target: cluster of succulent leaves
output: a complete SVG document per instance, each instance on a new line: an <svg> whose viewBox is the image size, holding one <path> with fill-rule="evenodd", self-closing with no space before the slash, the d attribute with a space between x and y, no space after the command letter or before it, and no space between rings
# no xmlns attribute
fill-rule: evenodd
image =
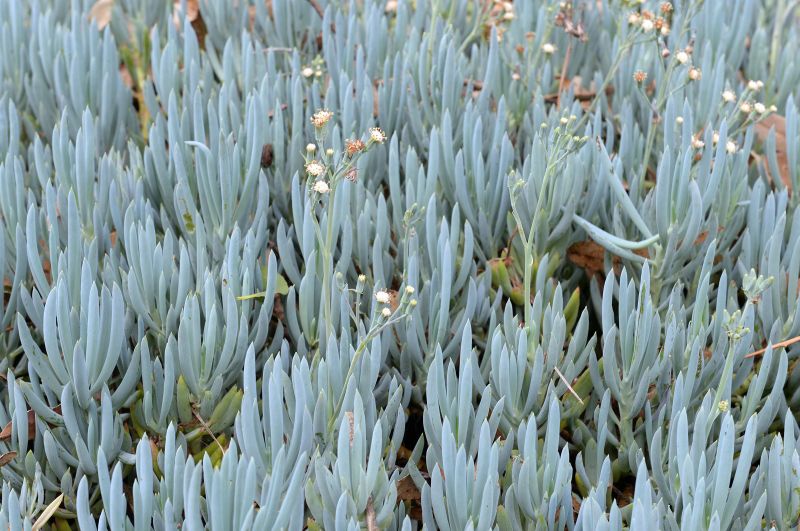
<svg viewBox="0 0 800 531"><path fill-rule="evenodd" d="M789 0L678 0L663 8L658 1L586 0L428 0L179 0L0 0L0 273L4 285L0 317L0 526L4 529L424 529L780 529L796 525L800 516L800 365L800 294L800 115L798 103L800 31ZM329 170L330 188L317 188L307 174L311 142ZM367 138L375 126L387 134L350 162L346 141ZM736 106L747 99L764 103L777 129ZM636 23L645 8L668 21L669 32ZM321 108L334 115L323 129L309 120ZM722 90L731 90L740 100L723 101Z"/></svg>

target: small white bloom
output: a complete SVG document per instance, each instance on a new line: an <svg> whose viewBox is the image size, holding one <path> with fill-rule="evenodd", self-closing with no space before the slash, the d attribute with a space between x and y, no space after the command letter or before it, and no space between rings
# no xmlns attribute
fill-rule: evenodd
<svg viewBox="0 0 800 531"><path fill-rule="evenodd" d="M640 19L638 13L633 12L635 13L631 13L628 17L628 23L631 25L636 25L639 23Z"/></svg>
<svg viewBox="0 0 800 531"><path fill-rule="evenodd" d="M324 194L329 192L330 190L328 183L323 180L318 180L313 184L312 189L316 192L320 194Z"/></svg>
<svg viewBox="0 0 800 531"><path fill-rule="evenodd" d="M729 154L733 154L736 153L737 147L734 141L728 140L726 143L726 150Z"/></svg>
<svg viewBox="0 0 800 531"><path fill-rule="evenodd" d="M381 312L383 316L387 318L391 316L392 312L391 311L388 307L384 307Z"/></svg>
<svg viewBox="0 0 800 531"><path fill-rule="evenodd" d="M670 33L670 28L666 24L662 26L660 31L663 36L668 36Z"/></svg>
<svg viewBox="0 0 800 531"><path fill-rule="evenodd" d="M569 119L567 117L563 117L560 119L560 123L563 125L565 125L569 123Z"/></svg>
<svg viewBox="0 0 800 531"><path fill-rule="evenodd" d="M314 153L316 150L316 145L312 143L308 143L306 147L306 152L309 153Z"/></svg>
<svg viewBox="0 0 800 531"><path fill-rule="evenodd" d="M759 87L759 82L755 80L750 80L747 85L748 89L754 91L754 92L759 90L760 86Z"/></svg>
<svg viewBox="0 0 800 531"><path fill-rule="evenodd" d="M680 125L684 123L684 118L681 116L677 116L676 119L676 123Z"/></svg>
<svg viewBox="0 0 800 531"><path fill-rule="evenodd" d="M329 149L326 149L326 155L329 157L333 156L334 152L335 151L331 148L327 148Z"/></svg>
<svg viewBox="0 0 800 531"><path fill-rule="evenodd" d="M702 149L705 145L703 141L698 138L694 138L692 141L692 146L696 149Z"/></svg>
<svg viewBox="0 0 800 531"><path fill-rule="evenodd" d="M764 104L760 102L758 102L753 105L755 111L760 114L764 114L767 110Z"/></svg>
<svg viewBox="0 0 800 531"><path fill-rule="evenodd" d="M412 286L407 286L406 289L406 293L409 294L409 295L414 293L415 292L415 288Z"/></svg>
<svg viewBox="0 0 800 531"><path fill-rule="evenodd" d="M369 131L370 137L372 141L378 143L383 144L386 140L386 136L384 132L379 128L375 127L376 128L370 128Z"/></svg>
<svg viewBox="0 0 800 531"><path fill-rule="evenodd" d="M728 411L729 409L729 402L726 400L721 400L718 405L719 410L724 413Z"/></svg>
<svg viewBox="0 0 800 531"><path fill-rule="evenodd" d="M323 165L315 160L311 160L313 161L308 162L305 167L308 174L313 176L318 177L324 173L325 169Z"/></svg>
<svg viewBox="0 0 800 531"><path fill-rule="evenodd" d="M713 144L717 144L719 141L719 137L720 139L718 132L714 132L712 136L712 140Z"/></svg>
<svg viewBox="0 0 800 531"><path fill-rule="evenodd" d="M314 70L310 67L306 67L302 69L301 74L306 78L310 77L314 74Z"/></svg>
<svg viewBox="0 0 800 531"><path fill-rule="evenodd" d="M504 20L509 21L513 20L515 18L515 14L512 12L506 12L505 14L504 12L503 18Z"/></svg>
<svg viewBox="0 0 800 531"><path fill-rule="evenodd" d="M730 90L727 90L723 91L722 96L723 100L728 103L732 102L736 100L736 96L734 92Z"/></svg>
<svg viewBox="0 0 800 531"><path fill-rule="evenodd" d="M552 54L556 51L556 47L552 44L550 43L544 43L541 48L544 53L549 55Z"/></svg>
<svg viewBox="0 0 800 531"><path fill-rule="evenodd" d="M366 282L366 275L362 274L361 273L358 277L358 282L362 282L360 283Z"/></svg>
<svg viewBox="0 0 800 531"><path fill-rule="evenodd" d="M777 112L777 110L778 110L776 105L772 105L769 107L769 111L772 112Z"/></svg>
<svg viewBox="0 0 800 531"><path fill-rule="evenodd" d="M643 21L642 19L641 27L644 32L648 32L653 30L654 28L654 24L652 20L648 19L644 19Z"/></svg>
<svg viewBox="0 0 800 531"><path fill-rule="evenodd" d="M749 114L752 110L750 103L745 101L740 104L740 111L746 114Z"/></svg>
<svg viewBox="0 0 800 531"><path fill-rule="evenodd" d="M689 69L688 75L691 80L696 81L700 80L702 76L702 73L700 69L695 67L693 67Z"/></svg>
<svg viewBox="0 0 800 531"><path fill-rule="evenodd" d="M375 293L375 297L377 301L378 302L382 304L388 304L390 301L390 294L387 292L382 290Z"/></svg>
<svg viewBox="0 0 800 531"><path fill-rule="evenodd" d="M675 54L675 57L678 62L682 64L686 64L689 60L689 54L684 51L679 51L679 52Z"/></svg>

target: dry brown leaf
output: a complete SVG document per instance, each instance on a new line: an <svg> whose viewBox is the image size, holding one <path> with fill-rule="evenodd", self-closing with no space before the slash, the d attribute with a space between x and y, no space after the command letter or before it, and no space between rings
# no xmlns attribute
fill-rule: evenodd
<svg viewBox="0 0 800 531"><path fill-rule="evenodd" d="M92 6L89 11L89 19L96 22L99 30L103 30L108 24L110 22L114 0L97 0Z"/></svg>
<svg viewBox="0 0 800 531"><path fill-rule="evenodd" d="M410 476L407 476L397 481L397 496L399 500L406 501L421 501L421 493Z"/></svg>
<svg viewBox="0 0 800 531"><path fill-rule="evenodd" d="M378 531L379 529L377 522L376 515L373 502L371 495L367 501L366 514L367 527L368 531Z"/></svg>
<svg viewBox="0 0 800 531"><path fill-rule="evenodd" d="M779 171L781 180L790 192L792 187L790 179L789 168L787 153L787 145L785 133L785 118L778 114L771 114L755 124L755 131L757 136L761 142L765 142L769 135L771 129L775 128L776 153ZM774 176L770 175L769 165L765 163L764 167L771 180Z"/></svg>
<svg viewBox="0 0 800 531"><path fill-rule="evenodd" d="M604 258L607 250L597 243L591 240L576 243L569 247L567 251L567 258L574 264L584 269L589 276L600 275L605 272L605 263ZM619 273L621 262L620 258L616 255L612 255L612 262L615 273ZM644 258L648 258L649 254L647 249L636 249L631 252Z"/></svg>
<svg viewBox="0 0 800 531"><path fill-rule="evenodd" d="M0 467L4 466L10 462L17 456L17 452L15 451L10 451L1 455L0 456Z"/></svg>

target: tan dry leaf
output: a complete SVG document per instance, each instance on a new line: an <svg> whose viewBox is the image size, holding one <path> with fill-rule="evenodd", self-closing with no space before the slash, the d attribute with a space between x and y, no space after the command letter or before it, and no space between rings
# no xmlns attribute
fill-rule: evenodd
<svg viewBox="0 0 800 531"><path fill-rule="evenodd" d="M103 30L108 24L110 22L114 0L97 0L90 9L88 15L90 20L94 20L97 24L99 30Z"/></svg>
<svg viewBox="0 0 800 531"><path fill-rule="evenodd" d="M785 133L785 118L778 114L771 114L755 124L755 131L757 136L761 142L766 142L771 129L775 129L776 152L779 172L782 181L791 194L792 188L790 179L789 168L787 153L787 145ZM774 177L770 174L769 165L765 163L765 169L771 180Z"/></svg>
<svg viewBox="0 0 800 531"><path fill-rule="evenodd" d="M17 452L15 451L10 451L1 455L0 456L0 467L4 466L10 462L17 456Z"/></svg>

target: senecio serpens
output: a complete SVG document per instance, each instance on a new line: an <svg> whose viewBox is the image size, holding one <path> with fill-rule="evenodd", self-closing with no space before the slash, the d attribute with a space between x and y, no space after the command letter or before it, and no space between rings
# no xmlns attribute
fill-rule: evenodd
<svg viewBox="0 0 800 531"><path fill-rule="evenodd" d="M516 0L182 0L0 1L0 364L0 530L194 530L723 530L796 529L800 519L800 150L798 2L787 0Z"/></svg>

